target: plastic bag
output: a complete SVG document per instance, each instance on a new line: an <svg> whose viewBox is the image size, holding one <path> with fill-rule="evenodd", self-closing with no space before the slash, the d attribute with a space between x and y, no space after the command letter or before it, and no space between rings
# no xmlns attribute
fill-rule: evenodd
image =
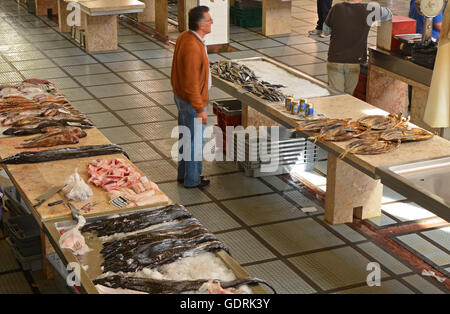
<svg viewBox="0 0 450 314"><path fill-rule="evenodd" d="M75 255L82 255L91 250L89 248L86 244L84 236L80 233L79 229L85 225L86 221L84 217L80 215L78 219L78 224L73 228L65 232L60 238L59 243L60 247L64 249L64 248L69 249L73 251Z"/></svg>
<svg viewBox="0 0 450 314"><path fill-rule="evenodd" d="M91 189L84 181L79 175L77 169L75 169L75 173L68 177L65 183L65 188L64 186L63 191L66 195L69 200L80 201L85 201L92 197L93 193Z"/></svg>

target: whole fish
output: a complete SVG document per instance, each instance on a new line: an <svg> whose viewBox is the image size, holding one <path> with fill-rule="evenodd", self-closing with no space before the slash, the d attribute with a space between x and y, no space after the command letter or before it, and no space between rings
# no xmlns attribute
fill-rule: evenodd
<svg viewBox="0 0 450 314"><path fill-rule="evenodd" d="M150 211L138 212L129 215L113 218L105 219L94 222L88 223L82 228L82 232L89 232L97 234L98 237L109 236L118 233L126 233L141 230L153 225L176 220L177 219L182 219L189 218L192 216L182 205L173 205Z"/></svg>
<svg viewBox="0 0 450 314"><path fill-rule="evenodd" d="M210 252L220 250L226 250L226 248L222 242L218 241L213 241L209 242L204 242L199 244L185 245L173 248L174 249L166 250L158 255L150 256L136 256L136 259L132 258L125 260L116 259L103 262L103 272L105 273L109 271L114 272L133 272L141 270L146 267L153 268L161 266L175 261L181 258L195 256L205 252Z"/></svg>
<svg viewBox="0 0 450 314"><path fill-rule="evenodd" d="M380 138L381 140L390 141L399 141L403 142L414 141L421 141L431 139L434 135L422 129L416 128L409 129L399 128L394 128L392 129L388 129L381 133Z"/></svg>
<svg viewBox="0 0 450 314"><path fill-rule="evenodd" d="M118 288L134 290L154 294L178 294L183 292L198 291L205 284L209 282L219 283L222 289L235 288L244 285L248 285L263 284L267 286L276 294L275 289L268 284L268 283L261 279L253 277L249 278L240 278L232 281L210 280L206 280L202 279L198 280L178 281L172 280L157 280L149 278L130 277L123 275L114 275L94 280L94 284L102 285L111 288Z"/></svg>
<svg viewBox="0 0 450 314"><path fill-rule="evenodd" d="M65 133L59 133L54 135L48 136L42 139L28 142L24 143L21 144L22 148L26 148L49 147L56 146L60 145L75 144L79 143L79 138L67 132Z"/></svg>
<svg viewBox="0 0 450 314"><path fill-rule="evenodd" d="M106 145L99 145L75 147L70 147L57 149L38 151L26 151L3 159L0 163L7 164L19 164L36 163L52 161L97 156L101 155L120 154L124 154L128 159L128 156L124 150L119 146L114 144L110 144Z"/></svg>
<svg viewBox="0 0 450 314"><path fill-rule="evenodd" d="M347 146L347 150L338 157L342 159L349 153L365 155L375 155L390 152L398 148L401 142L399 141L395 143L386 141L382 141L364 140L360 139L351 143Z"/></svg>

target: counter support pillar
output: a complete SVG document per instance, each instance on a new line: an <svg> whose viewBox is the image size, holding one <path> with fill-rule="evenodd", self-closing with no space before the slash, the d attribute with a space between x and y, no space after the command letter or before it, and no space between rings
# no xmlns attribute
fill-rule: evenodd
<svg viewBox="0 0 450 314"><path fill-rule="evenodd" d="M353 222L353 216L362 219L366 219L381 216L381 203L383 187L380 180L375 180L341 160L337 158L334 154L329 154L328 158L327 179L327 186L325 204L325 220L329 223L333 225Z"/></svg>
<svg viewBox="0 0 450 314"><path fill-rule="evenodd" d="M291 13L292 3L291 1L273 0L263 0L262 15L262 31L265 36L277 35L282 34L287 34L291 32Z"/></svg>
<svg viewBox="0 0 450 314"><path fill-rule="evenodd" d="M145 8L143 12L139 12L138 15L138 22L146 23L151 22L155 22L155 0L141 0L141 2L144 2L146 7Z"/></svg>
<svg viewBox="0 0 450 314"><path fill-rule="evenodd" d="M117 22L117 15L94 16L90 16L86 14L83 14L83 18L85 27L85 31L86 51L91 52L99 51L116 50L118 49Z"/></svg>

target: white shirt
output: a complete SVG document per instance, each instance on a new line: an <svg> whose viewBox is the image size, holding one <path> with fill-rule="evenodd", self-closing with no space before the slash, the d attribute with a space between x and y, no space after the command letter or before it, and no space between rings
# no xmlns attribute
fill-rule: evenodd
<svg viewBox="0 0 450 314"><path fill-rule="evenodd" d="M196 32L191 30L191 32L195 34L197 37L204 45L207 58L208 58L207 46L206 45L206 40L200 37L200 35ZM208 85L208 89L211 89L212 83L212 78L210 69L209 64L209 58L208 60L208 64L209 76Z"/></svg>

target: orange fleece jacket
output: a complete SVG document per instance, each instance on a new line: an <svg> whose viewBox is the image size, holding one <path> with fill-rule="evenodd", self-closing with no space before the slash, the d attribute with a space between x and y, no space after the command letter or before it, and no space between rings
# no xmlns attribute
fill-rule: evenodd
<svg viewBox="0 0 450 314"><path fill-rule="evenodd" d="M203 43L189 30L184 32L177 38L173 59L171 77L171 82L174 94L178 97L192 105L197 112L202 112L204 107L208 106L209 98L208 91L209 69L209 61Z"/></svg>

